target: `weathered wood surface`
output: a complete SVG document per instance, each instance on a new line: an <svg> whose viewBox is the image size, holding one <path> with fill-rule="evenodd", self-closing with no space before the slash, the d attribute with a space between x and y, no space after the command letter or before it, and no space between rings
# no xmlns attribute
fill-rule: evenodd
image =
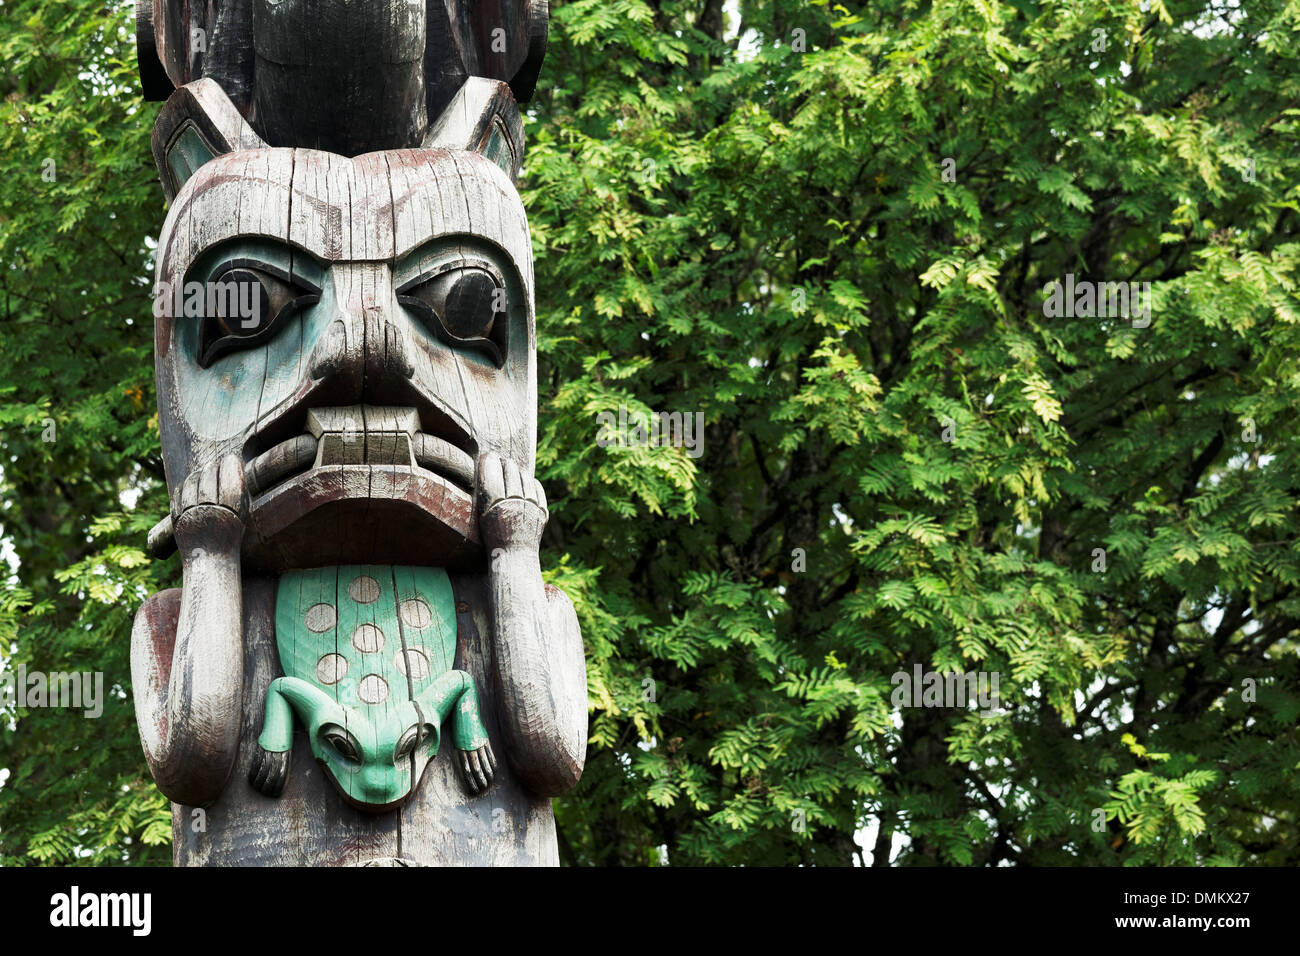
<svg viewBox="0 0 1300 956"><path fill-rule="evenodd" d="M509 89L504 83L475 77L467 80L435 123L430 126L422 144L427 148L442 148L480 153L495 162L515 180L522 166L524 143L522 121Z"/></svg>
<svg viewBox="0 0 1300 956"><path fill-rule="evenodd" d="M201 80L181 88L160 112L152 134L152 149L167 200L172 202L181 185L202 165L218 155L243 150L257 149L266 145L236 109L218 84L211 80Z"/></svg>
<svg viewBox="0 0 1300 956"><path fill-rule="evenodd" d="M177 804L173 809L174 860L177 866L247 865L355 866L400 861L408 865L558 865L554 820L549 800L525 787L509 764L500 763L494 784L481 796L472 795L458 775L450 747L428 763L412 801L399 811L382 814L362 813L349 806L316 764L303 730L296 731L290 780L280 798L265 797L245 782L261 728L261 708L248 708L241 723L239 756L230 785L217 802L196 816L195 807ZM478 576L453 576L459 623L456 666L473 673L481 690L485 722L491 739L503 740L497 715L499 701L490 669L492 650L488 594ZM260 700L280 670L274 640L274 578L256 576L246 581L244 601L244 680L250 700Z"/></svg>
<svg viewBox="0 0 1300 956"><path fill-rule="evenodd" d="M176 542L184 563L184 589L156 596L139 611L133 632L131 658L137 719L147 760L159 788L174 800L205 804L226 786L237 752L236 716L243 710L240 632L232 623L240 620L242 588L239 558L243 530L242 473L238 460L229 455L213 465L188 474L172 495Z"/></svg>
<svg viewBox="0 0 1300 956"><path fill-rule="evenodd" d="M428 131L426 146L347 156L318 150L267 146L215 80L201 79L172 94L155 130L155 155L172 204L160 235L157 275L160 287L221 286L228 275L257 286L269 313L240 322L175 295L159 296L155 331L160 430L173 513L149 538L155 552L179 548L184 588L154 596L140 611L132 638L132 668L142 743L160 789L175 801L176 859L180 864L413 862L439 864L557 862L548 797L572 789L582 771L587 727L585 669L576 616L566 596L542 582L538 552L547 514L544 492L533 477L536 436L536 370L531 249L524 212L513 184L522 154L521 123L509 90L497 81L469 79ZM315 763L299 713L291 758L258 745L271 682L283 674L275 627L277 577L289 572L357 564L447 568L457 600L456 668L473 676L489 747L475 734L441 750L400 810L342 794ZM396 697L352 710L356 720L398 720ZM499 756L496 780L478 795L490 751Z"/></svg>
<svg viewBox="0 0 1300 956"><path fill-rule="evenodd" d="M156 320L157 370L163 405L178 412L163 421L163 440L185 473L197 466L200 446L208 461L246 447L252 458L305 433L305 407L367 404L405 405L418 390L437 397L420 410L426 433L466 452L490 452L512 458L531 470L535 435L535 364L531 302L531 254L524 211L505 172L477 153L442 150L397 150L350 159L313 150L241 149L213 159L195 174L169 212L161 236L158 278L174 286L191 277L197 260L228 243L234 257L256 254L276 261L306 293L324 295L325 301L290 319L272 347L244 362L239 356L219 361L223 375L204 375L189 355L172 356L186 329L168 313ZM482 264L501 277L509 308L501 318L510 329L503 374L474 355L448 348L423 331L397 300L401 290L437 271ZM203 100L185 90L172 102L186 108ZM246 416L257 420L248 436ZM262 241L251 251L250 237Z"/></svg>
<svg viewBox="0 0 1300 956"><path fill-rule="evenodd" d="M172 90L206 77L221 85L237 109L269 144L322 149L353 157L366 151L419 146L430 122L439 117L470 76L507 82L517 102L531 99L545 52L549 14L547 0L385 0L136 0L137 36L142 84L147 99L166 100Z"/></svg>

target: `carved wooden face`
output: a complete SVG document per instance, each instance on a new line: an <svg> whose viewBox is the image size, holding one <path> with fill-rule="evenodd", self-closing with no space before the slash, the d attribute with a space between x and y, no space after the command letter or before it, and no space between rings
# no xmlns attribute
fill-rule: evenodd
<svg viewBox="0 0 1300 956"><path fill-rule="evenodd" d="M173 489L194 469L232 451L242 454L252 499L244 546L246 561L273 570L348 562L462 564L477 558L477 518L473 510L474 461L484 452L511 459L532 472L537 418L531 250L524 211L511 181L494 163L475 153L437 149L396 150L348 158L312 150L265 148L230 152L203 164L178 193L160 235L155 337L162 446L169 487Z"/></svg>

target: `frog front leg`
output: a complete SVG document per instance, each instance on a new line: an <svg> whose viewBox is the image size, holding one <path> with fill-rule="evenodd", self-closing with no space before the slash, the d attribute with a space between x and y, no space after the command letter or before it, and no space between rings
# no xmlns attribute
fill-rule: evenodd
<svg viewBox="0 0 1300 956"><path fill-rule="evenodd" d="M539 796L557 796L569 791L577 782L584 766L587 723L585 660L577 618L570 600L558 589L546 585L541 575L539 553L541 537L548 517L545 495L539 483L514 462L486 454L478 460L479 525L482 541L490 556L488 574L495 673L501 692L498 708L508 759L523 782Z"/></svg>
<svg viewBox="0 0 1300 956"><path fill-rule="evenodd" d="M266 695L263 724L248 776L250 785L268 797L280 797L286 784L291 764L295 714L299 717L311 737L313 751L319 757L321 753L320 729L329 725L343 727L360 722L350 721L344 709L322 690L299 678L293 677L279 677L272 681Z"/></svg>
<svg viewBox="0 0 1300 956"><path fill-rule="evenodd" d="M268 689L265 703L263 728L259 736L248 776L250 784L258 791L269 797L279 797L283 791L289 775L293 742L294 710L289 697L285 692L286 678L276 678Z"/></svg>
<svg viewBox="0 0 1300 956"><path fill-rule="evenodd" d="M156 594L138 612L132 634L131 665L135 706L145 756L160 791L175 803L190 806L210 806L222 793L237 758L243 685L242 594L240 551L247 507L242 464L238 456L229 455L191 472L174 492L171 507L175 541L183 562L183 583L178 602L174 591Z"/></svg>
<svg viewBox="0 0 1300 956"><path fill-rule="evenodd" d="M467 786L476 794L484 793L495 779L496 759L482 721L477 690L473 677L465 671L453 670L438 677L417 699L417 703L437 712L439 726L446 727L448 719L454 715L454 741L457 752L457 765Z"/></svg>

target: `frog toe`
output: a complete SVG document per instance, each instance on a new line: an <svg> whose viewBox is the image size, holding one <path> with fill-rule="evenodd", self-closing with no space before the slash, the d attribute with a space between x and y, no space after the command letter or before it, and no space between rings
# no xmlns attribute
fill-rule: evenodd
<svg viewBox="0 0 1300 956"><path fill-rule="evenodd" d="M463 779L472 792L480 794L486 791L494 782L496 769L496 760L489 743L485 743L482 747L472 750L458 750L458 759Z"/></svg>
<svg viewBox="0 0 1300 956"><path fill-rule="evenodd" d="M269 797L279 797L283 791L287 780L291 751L277 752L268 751L258 746L249 773L250 784L258 791Z"/></svg>

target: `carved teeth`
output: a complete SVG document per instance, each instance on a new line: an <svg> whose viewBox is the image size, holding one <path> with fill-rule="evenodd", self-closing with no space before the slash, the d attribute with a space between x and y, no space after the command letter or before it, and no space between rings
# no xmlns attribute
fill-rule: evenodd
<svg viewBox="0 0 1300 956"><path fill-rule="evenodd" d="M308 434L301 434L278 444L245 465L245 479L250 499L259 497L280 482L308 468L349 464L382 464L424 468L456 481L467 492L474 488L475 468L472 456L444 439L419 431L419 416L414 408L358 405L354 406L310 409L307 415ZM149 531L147 547L155 557L165 558L176 550L170 514Z"/></svg>
<svg viewBox="0 0 1300 956"><path fill-rule="evenodd" d="M414 466L413 440L419 429L418 413L412 408L405 408L362 405L358 406L312 409L307 414L307 430L319 440L315 467L350 464L380 464Z"/></svg>
<svg viewBox="0 0 1300 956"><path fill-rule="evenodd" d="M411 407L354 406L311 409L307 416L307 429L318 442L315 467L345 464L377 464L418 466L455 480L466 489L473 489L475 474L474 461L469 454L449 441L420 431L419 414Z"/></svg>

